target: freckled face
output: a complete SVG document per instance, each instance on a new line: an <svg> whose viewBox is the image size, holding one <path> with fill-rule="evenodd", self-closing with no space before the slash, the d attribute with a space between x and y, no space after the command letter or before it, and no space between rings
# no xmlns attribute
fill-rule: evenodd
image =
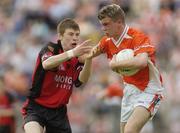
<svg viewBox="0 0 180 133"><path fill-rule="evenodd" d="M120 21L116 20L118 21L113 21L111 18L107 17L103 18L105 19L100 20L100 22L102 26L102 30L104 31L105 35L109 36L107 37L111 37L116 38L120 36L118 35L122 34L120 32L122 31L121 26L122 28Z"/></svg>
<svg viewBox="0 0 180 133"><path fill-rule="evenodd" d="M80 31L78 30L70 29L66 29L63 35L60 35L60 39L64 50L66 51L72 49L76 47L79 41Z"/></svg>

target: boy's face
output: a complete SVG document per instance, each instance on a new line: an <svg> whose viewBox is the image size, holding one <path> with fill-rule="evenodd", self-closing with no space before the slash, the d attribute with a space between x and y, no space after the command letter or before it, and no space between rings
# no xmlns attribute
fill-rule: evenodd
<svg viewBox="0 0 180 133"><path fill-rule="evenodd" d="M104 32L106 36L115 38L119 37L121 29L121 25L120 21L116 20L118 21L113 21L111 18L107 17L103 18L105 19L100 20L101 26L102 24L102 29Z"/></svg>
<svg viewBox="0 0 180 133"><path fill-rule="evenodd" d="M72 49L76 47L79 41L80 31L78 30L70 29L66 29L63 35L60 35L60 39L64 50L66 51Z"/></svg>

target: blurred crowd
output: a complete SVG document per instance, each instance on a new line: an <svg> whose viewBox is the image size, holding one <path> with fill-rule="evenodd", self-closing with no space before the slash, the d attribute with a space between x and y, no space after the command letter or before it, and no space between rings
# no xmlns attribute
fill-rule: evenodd
<svg viewBox="0 0 180 133"><path fill-rule="evenodd" d="M101 28L97 18L97 11L103 6L110 3L115 3L121 6L126 13L126 21L128 25L141 29L150 36L152 43L157 47L157 61L164 80L164 85L166 89L163 103L160 110L157 115L144 129L144 133L180 133L180 97L180 59L179 61L180 53L180 0L0 0L0 98L6 94L11 97L8 108L10 112L9 115L14 121L14 130L18 133L23 133L22 126L22 118L20 112L21 107L31 83L31 77L37 55L42 46L48 42L57 40L56 27L58 22L67 17L73 18L79 23L81 30L81 39L84 40L90 38L96 45L102 35ZM93 64L93 72L88 83L79 89L75 87L73 95L69 104L69 115L72 126L73 133L119 133L120 106L121 98L117 97L106 98L102 100L97 98L98 93L106 89L113 83L117 83L122 89L123 86L122 82L118 75L112 72L109 68L106 60L103 55L94 59ZM0 127L1 125L1 117L3 110L3 106L0 104Z"/></svg>

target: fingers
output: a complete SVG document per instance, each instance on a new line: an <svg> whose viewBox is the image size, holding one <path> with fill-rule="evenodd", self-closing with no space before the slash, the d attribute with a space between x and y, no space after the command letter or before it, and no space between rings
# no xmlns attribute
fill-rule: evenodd
<svg viewBox="0 0 180 133"><path fill-rule="evenodd" d="M77 54L75 55L80 56L84 54L89 54L92 48L92 46L86 45L82 45L84 46L77 47L75 50L75 51Z"/></svg>
<svg viewBox="0 0 180 133"><path fill-rule="evenodd" d="M93 47L93 46L90 42L92 41L89 39L85 41L80 44L79 47L81 49L90 49L90 51Z"/></svg>

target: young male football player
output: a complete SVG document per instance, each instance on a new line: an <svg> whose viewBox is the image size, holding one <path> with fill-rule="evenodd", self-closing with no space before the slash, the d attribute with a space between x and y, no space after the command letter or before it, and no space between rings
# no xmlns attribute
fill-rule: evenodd
<svg viewBox="0 0 180 133"><path fill-rule="evenodd" d="M22 110L24 118L24 128L26 133L43 133L45 128L46 133L72 133L67 114L67 106L68 102L73 90L73 86L79 87L83 83L87 82L91 72L91 64L92 60L90 58L85 60L84 64L77 59L77 58L90 52L91 48L92 48L88 40L80 44L79 45L79 41L80 31L79 26L74 20L70 19L65 19L58 24L57 29L59 40L55 43L50 42L44 47L43 47L38 56L36 66L34 71L33 78L32 86L30 90L29 94Z"/></svg>
<svg viewBox="0 0 180 133"><path fill-rule="evenodd" d="M125 21L125 14L119 5L113 4L105 6L100 10L98 14L98 18L102 26L102 30L104 31L105 35L100 41L98 45L92 50L90 57L94 57L99 55L104 52L110 60L109 65L113 71L117 72L116 71L120 69L139 69L138 72L131 76L126 76L122 75L125 84L124 95L122 100L121 115L121 124L120 122L121 129L121 133L139 133L143 127L148 121L148 120L154 116L156 112L159 107L162 96L163 88L160 74L155 65L155 47L151 43L149 37L145 35L142 31L137 30L128 26ZM116 54L120 51L126 49L133 49L135 57L127 60L117 61L116 58Z"/></svg>

